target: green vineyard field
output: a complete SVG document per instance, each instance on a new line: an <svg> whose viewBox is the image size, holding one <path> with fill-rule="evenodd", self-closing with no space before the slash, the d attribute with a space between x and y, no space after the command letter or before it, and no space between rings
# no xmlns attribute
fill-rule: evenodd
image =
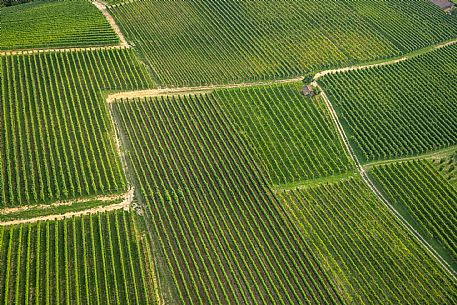
<svg viewBox="0 0 457 305"><path fill-rule="evenodd" d="M0 26L1 30L0 39L0 49L7 50L33 48L68 47L95 46L104 45L115 45L119 43L118 38L100 11L87 0L55 1L44 1L38 0L31 3L14 6L0 9Z"/></svg>
<svg viewBox="0 0 457 305"><path fill-rule="evenodd" d="M372 68L328 75L321 78L319 82L336 109L339 116L360 159L364 162L418 155L457 144L457 91L455 85L457 78L457 43L399 63Z"/></svg>
<svg viewBox="0 0 457 305"><path fill-rule="evenodd" d="M290 214L295 216L296 222L311 245L313 251L329 274L347 304L454 304L457 300L456 283L397 221L359 178L353 178L333 184L278 193Z"/></svg>
<svg viewBox="0 0 457 305"><path fill-rule="evenodd" d="M2 56L0 60L2 73L1 84L0 122L2 126L0 136L0 206L14 206L47 202L97 194L121 192L125 190L125 181L114 146L112 135L112 126L105 106L102 102L101 90L135 89L153 86L143 67L134 59L132 51L122 50L101 51L44 53L29 55Z"/></svg>
<svg viewBox="0 0 457 305"><path fill-rule="evenodd" d="M448 156L442 156L433 160L433 162L435 165L437 169L445 178L448 181L457 189L457 150L452 153L447 155Z"/></svg>
<svg viewBox="0 0 457 305"><path fill-rule="evenodd" d="M151 254L148 247L148 239L140 234L135 226L133 215L126 212L112 212L104 214L96 214L78 218L25 224L4 227L0 225L0 303L5 304L135 304L141 305L155 304L152 262L149 259Z"/></svg>
<svg viewBox="0 0 457 305"><path fill-rule="evenodd" d="M421 232L423 236L436 241L439 245L438 251L444 248L442 252L444 252L455 270L457 269L457 190L444 179L436 170L431 162L427 160L413 161L395 163L373 167L370 172L390 202L399 207L398 210L403 212L404 216Z"/></svg>
<svg viewBox="0 0 457 305"><path fill-rule="evenodd" d="M235 128L255 150L259 156L259 163L264 165L270 179L275 184L291 184L306 180L354 172L356 168L344 148L341 140L324 101L318 97L313 99L305 98L300 92L302 85L298 84L288 84L250 88L217 90L213 94L223 105Z"/></svg>
<svg viewBox="0 0 457 305"><path fill-rule="evenodd" d="M371 1L371 5L356 5L361 1L295 1L134 1L109 7L110 12L127 37L154 72L156 81L164 86L184 86L269 79L291 78L326 69L358 62L378 60L398 55L404 52L457 37L455 17L447 16L426 1L415 1L409 5L407 1L391 1L381 2L379 11L373 14L374 6L378 7L378 1ZM411 13L413 4L417 11ZM391 21L392 15L397 19ZM413 28L407 31L403 28Z"/></svg>
<svg viewBox="0 0 457 305"><path fill-rule="evenodd" d="M156 250L161 261L155 262L170 276L161 278L172 290L173 303L194 304L237 304L242 303L273 304L342 303L334 287L309 250L309 246L283 214L278 202L267 189L242 141L227 124L227 119L213 96L209 94L167 97L119 100L112 105L113 112L128 150L129 159L147 209Z"/></svg>
<svg viewBox="0 0 457 305"><path fill-rule="evenodd" d="M457 0L401 0L0 0L0 305L249 305L457 305Z"/></svg>

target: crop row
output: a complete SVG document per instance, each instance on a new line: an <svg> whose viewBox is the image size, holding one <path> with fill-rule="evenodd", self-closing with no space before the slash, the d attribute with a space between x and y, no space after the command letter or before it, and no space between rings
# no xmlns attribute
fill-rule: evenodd
<svg viewBox="0 0 457 305"><path fill-rule="evenodd" d="M100 91L104 89L142 88L150 85L142 77L145 73L134 59L132 51L122 50L103 51L45 53L30 55L1 56L1 98L0 111L2 128L0 135L0 206L14 206L105 193L119 192L125 190L125 183L115 151L111 136L112 127L109 120L107 110L102 101Z"/></svg>
<svg viewBox="0 0 457 305"><path fill-rule="evenodd" d="M424 47L456 37L457 18L446 15L427 1L410 2L400 1L385 1L380 4L376 1L316 1L299 0L295 1L135 1L111 6L109 10L129 40L144 58L153 71L157 82L166 86L185 86L257 80L290 78L338 66L387 58L409 51Z"/></svg>
<svg viewBox="0 0 457 305"><path fill-rule="evenodd" d="M133 215L126 212L111 212L104 214L95 214L78 218L18 225L0 228L0 299L1 304L107 304L138 304L145 305L153 303L153 283L147 246L143 239L138 239Z"/></svg>
<svg viewBox="0 0 457 305"><path fill-rule="evenodd" d="M0 10L0 27L2 30L2 37L0 40L0 49L8 49L6 50L18 49L52 47L67 47L113 45L118 44L119 40L107 21L100 11L88 1L82 0L75 1L38 1L31 3L4 8Z"/></svg>
<svg viewBox="0 0 457 305"><path fill-rule="evenodd" d="M366 69L328 75L319 80L333 104L349 135L351 141L364 162L382 159L387 159L420 154L451 146L457 144L457 92L454 87L457 77L454 72L457 68L457 45L453 45L395 64Z"/></svg>
<svg viewBox="0 0 457 305"><path fill-rule="evenodd" d="M352 178L347 180L332 184L280 193L286 210L291 214L296 216L296 222L308 239L316 256L324 262L331 277L337 279L338 290L347 303L362 304L450 304L456 302L456 283L437 263L393 217L360 178Z"/></svg>
<svg viewBox="0 0 457 305"><path fill-rule="evenodd" d="M440 156L440 157L433 160L433 162L435 165L437 169L443 176L443 177L457 188L457 150L452 153L448 155L444 156Z"/></svg>
<svg viewBox="0 0 457 305"><path fill-rule="evenodd" d="M401 50L405 52L410 52L422 48L453 38L457 37L457 20L456 16L452 16L444 13L440 8L429 1L347 1L347 4L353 8L360 15L370 20L372 24Z"/></svg>
<svg viewBox="0 0 457 305"><path fill-rule="evenodd" d="M299 83L251 88L216 90L214 94L224 107L237 130L254 149L259 156L260 164L263 164L272 182L276 184L290 183L345 173L355 169L349 157L344 148L324 102L320 98L308 99L301 94Z"/></svg>
<svg viewBox="0 0 457 305"><path fill-rule="evenodd" d="M455 188L444 180L428 160L413 161L394 163L387 165L376 166L370 172L386 195L390 202L402 207L399 211L405 211L407 220L413 218L414 224L418 225L420 230L427 238L436 240L450 253L453 263L457 263L457 192Z"/></svg>
<svg viewBox="0 0 457 305"><path fill-rule="evenodd" d="M160 259L161 274L168 274L173 284L174 303L193 304L312 304L341 302L332 283L316 260L307 243L283 214L275 198L264 186L266 182L259 176L252 157L246 149L242 139L227 125L227 118L212 95L183 96L119 100L113 103L113 111L128 148L129 162L135 173L135 179L148 210L149 225L154 235L156 259Z"/></svg>
<svg viewBox="0 0 457 305"><path fill-rule="evenodd" d="M250 80L288 78L306 74L313 71L346 64L351 61L374 60L399 54L398 49L386 39L372 26L348 7L336 1L283 1L279 2L263 1L135 1L129 3L113 6L109 10L127 37L140 52L155 73L158 82L167 86L183 86L243 81Z"/></svg>

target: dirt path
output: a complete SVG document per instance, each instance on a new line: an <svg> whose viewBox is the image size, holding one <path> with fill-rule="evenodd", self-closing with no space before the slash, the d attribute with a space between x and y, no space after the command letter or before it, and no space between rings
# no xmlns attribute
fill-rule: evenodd
<svg viewBox="0 0 457 305"><path fill-rule="evenodd" d="M107 9L105 4L98 0L94 0L92 3L98 8L105 17L113 30L119 38L121 47L129 48L130 47L125 38L119 27L112 16L110 14Z"/></svg>
<svg viewBox="0 0 457 305"><path fill-rule="evenodd" d="M8 221L0 222L0 226L15 225L25 223L32 223L40 221L55 220L61 220L69 217L86 215L122 209L128 210L133 200L134 196L134 188L132 187L123 195L117 198L125 198L122 202L114 204L103 206L99 206L89 209L79 211L63 213L30 218L26 219L20 219Z"/></svg>
<svg viewBox="0 0 457 305"><path fill-rule="evenodd" d="M33 209L47 209L54 208L62 206L68 206L77 203L83 203L93 201L112 201L124 198L127 194L123 194L119 195L106 195L98 196L91 198L83 198L71 200L60 201L49 204L32 205L24 206L12 207L4 208L0 209L0 214L4 215Z"/></svg>
<svg viewBox="0 0 457 305"><path fill-rule="evenodd" d="M414 57L422 54L427 53L435 49L443 48L457 43L457 39L441 43L437 45L419 50L394 59L389 60L375 63L371 64L362 65L358 65L347 67L327 70L316 73L313 79L317 80L322 77L329 74L333 74L339 72L344 72L363 69L371 68L376 67L393 64L407 60Z"/></svg>
<svg viewBox="0 0 457 305"><path fill-rule="evenodd" d="M112 103L115 99L126 98L134 98L153 97L171 95L198 94L210 93L214 90L219 89L224 89L243 88L266 85L296 82L302 81L303 77L296 77L291 79L275 80L258 82L217 85L206 86L190 87L167 88L159 89L153 89L133 91L115 93L108 96L107 99L107 103Z"/></svg>
<svg viewBox="0 0 457 305"><path fill-rule="evenodd" d="M393 64L403 61L407 60L409 58L407 57L404 57L384 62L377 63L365 65L359 65L341 68L322 71L317 73L314 77L314 81L324 76L329 74L333 74L339 72L346 72L355 70L366 69L376 67Z"/></svg>
<svg viewBox="0 0 457 305"><path fill-rule="evenodd" d="M431 256L436 259L443 268L457 281L457 274L440 254L423 238L421 234L416 231L409 223L389 202L377 188L371 180L366 171L359 161L351 145L350 144L347 136L330 101L320 86L315 82L312 84L316 86L321 90L321 94L331 114L333 120L337 127L339 135L342 138L346 148L356 165L358 171L362 179L375 195L387 208L395 217L417 240L420 244L424 246Z"/></svg>

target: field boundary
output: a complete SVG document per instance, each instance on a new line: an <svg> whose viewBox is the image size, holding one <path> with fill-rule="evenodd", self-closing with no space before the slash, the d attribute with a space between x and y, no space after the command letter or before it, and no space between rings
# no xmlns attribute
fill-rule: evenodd
<svg viewBox="0 0 457 305"><path fill-rule="evenodd" d="M26 223L34 223L39 221L60 220L71 217L76 216L80 216L123 209L128 211L129 209L134 197L134 189L132 186L127 192L120 196L119 195L117 199L124 198L122 202L114 204L108 205L103 206L103 205L84 210L69 212L58 214L54 214L42 216L13 220L6 221L0 222L0 226L5 226L21 224ZM66 204L70 204L73 202L71 201L64 203L58 206ZM9 211L9 213L13 213L13 211Z"/></svg>
<svg viewBox="0 0 457 305"><path fill-rule="evenodd" d="M321 90L321 94L326 103L326 104L337 127L339 133L342 138L346 148L354 161L361 177L364 182L375 195L394 216L416 239L427 250L431 256L437 260L440 265L444 268L455 281L457 281L456 273L447 262L412 226L389 202L377 188L368 175L365 169L359 161L351 145L350 144L346 134L330 101L320 86L315 81L314 84Z"/></svg>
<svg viewBox="0 0 457 305"><path fill-rule="evenodd" d="M457 151L457 145L453 145L448 147L421 154L416 155L408 157L403 157L391 159L376 161L364 164L363 167L366 171L376 166L381 165L386 165L395 163L415 160L424 159L432 159L439 156L446 155L447 155L455 151Z"/></svg>

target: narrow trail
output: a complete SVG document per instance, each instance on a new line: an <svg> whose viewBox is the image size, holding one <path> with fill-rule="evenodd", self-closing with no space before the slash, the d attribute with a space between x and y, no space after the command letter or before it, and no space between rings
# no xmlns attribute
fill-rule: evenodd
<svg viewBox="0 0 457 305"><path fill-rule="evenodd" d="M242 88L283 83L298 82L302 81L304 77L294 77L287 79L275 80L252 82L248 82L232 84L227 84L203 86L187 87L165 88L132 91L120 92L108 95L107 100L106 100L108 104L117 99L152 97L171 95L200 94L207 93L217 89L225 89ZM376 63L365 64L326 70L316 73L313 79L313 84L317 85L316 81L326 75L341 72L345 72L370 68L393 64L401 62L431 51L455 44L457 43L457 39L441 43L437 45L419 50L401 57Z"/></svg>
<svg viewBox="0 0 457 305"><path fill-rule="evenodd" d="M362 179L375 195L394 216L416 239L420 244L424 246L431 256L436 259L441 266L450 274L453 279L457 281L457 274L446 261L414 228L389 202L380 191L379 191L370 178L365 169L361 164L352 147L344 130L336 112L327 96L320 86L319 86L316 81L312 83L321 90L321 94L331 114L333 120L337 127L339 135L342 138L346 148L356 165L358 171Z"/></svg>
<svg viewBox="0 0 457 305"><path fill-rule="evenodd" d="M94 201L112 201L120 199L125 197L125 193L120 195L104 195L98 196L91 198L82 198L71 200L59 201L48 204L30 205L26 205L15 207L9 207L0 209L0 214L3 215L30 210L32 209L36 210L37 209L41 209L45 210L46 209L55 208L63 206L68 206L72 205L76 203L82 203Z"/></svg>
<svg viewBox="0 0 457 305"><path fill-rule="evenodd" d="M119 38L121 47L129 48L130 47L125 38L119 27L107 9L106 5L100 1L99 0L95 0L91 2L93 3L95 7L97 7L105 17L113 30Z"/></svg>
<svg viewBox="0 0 457 305"><path fill-rule="evenodd" d="M277 84L285 83L296 82L302 81L303 77L296 77L294 78L277 80L241 83L234 84L214 85L207 86L185 87L154 89L121 92L108 95L107 100L106 100L108 104L113 102L115 99L128 98L134 98L153 97L171 95L198 94L209 93L217 89L224 89L245 88L257 86Z"/></svg>
<svg viewBox="0 0 457 305"><path fill-rule="evenodd" d="M80 216L98 213L112 211L121 209L128 210L133 200L134 196L134 188L132 187L120 198L125 198L122 202L114 204L103 206L99 206L92 208L79 211L69 212L65 213L48 215L30 218L24 219L20 219L8 221L0 222L0 226L5 226L21 224L26 223L34 223L39 221L60 220L71 217L76 216Z"/></svg>
<svg viewBox="0 0 457 305"><path fill-rule="evenodd" d="M90 1L104 16L119 39L120 43L119 45L105 46L79 47L48 48L36 48L26 49L8 50L4 50L0 51L0 56L14 55L23 54L31 54L47 52L66 52L79 51L102 50L119 49L130 48L130 46L127 42L123 34L113 18L108 11L105 4L98 0Z"/></svg>
<svg viewBox="0 0 457 305"><path fill-rule="evenodd" d="M457 43L457 39L455 39L450 41L444 42L431 47L424 48L408 54L403 55L401 57L375 63L363 65L355 65L353 66L334 69L327 70L316 73L313 79L316 80L326 75L341 72L345 72L370 68L382 66L389 65L401 62L412 58L420 55L426 53L430 52L436 49L440 49Z"/></svg>

